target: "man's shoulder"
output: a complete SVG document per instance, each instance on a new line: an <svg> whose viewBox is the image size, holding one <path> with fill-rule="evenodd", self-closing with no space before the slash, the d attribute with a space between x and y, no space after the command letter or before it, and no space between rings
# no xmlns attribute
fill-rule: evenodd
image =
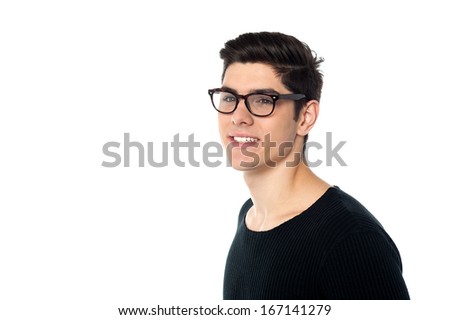
<svg viewBox="0 0 450 320"><path fill-rule="evenodd" d="M366 207L353 197L335 185L329 189L315 204L308 209L309 211L310 219L316 222L320 221L323 228L327 225L327 229L346 233L370 231L380 232L384 233L384 228L376 218Z"/></svg>

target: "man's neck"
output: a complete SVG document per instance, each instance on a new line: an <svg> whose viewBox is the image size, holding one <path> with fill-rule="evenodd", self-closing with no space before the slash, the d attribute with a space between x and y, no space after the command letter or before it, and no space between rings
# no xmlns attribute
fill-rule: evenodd
<svg viewBox="0 0 450 320"><path fill-rule="evenodd" d="M248 213L246 221L249 228L256 231L270 230L280 224L305 210L320 198L330 186L325 182L316 176L307 165L301 163L295 167L287 167L280 163L275 167L260 168L260 170L250 171L244 173L244 179L250 191L252 200L254 205Z"/></svg>

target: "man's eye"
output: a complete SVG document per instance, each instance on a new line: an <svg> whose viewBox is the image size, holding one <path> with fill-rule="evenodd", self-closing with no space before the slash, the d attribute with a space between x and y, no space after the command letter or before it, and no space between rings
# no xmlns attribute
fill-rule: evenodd
<svg viewBox="0 0 450 320"><path fill-rule="evenodd" d="M262 98L262 97L258 99L255 102L255 103L263 105L264 104L271 104L273 103L271 99L266 98Z"/></svg>
<svg viewBox="0 0 450 320"><path fill-rule="evenodd" d="M227 96L223 96L223 101L229 103L235 102L236 98L234 96L230 95L225 95Z"/></svg>

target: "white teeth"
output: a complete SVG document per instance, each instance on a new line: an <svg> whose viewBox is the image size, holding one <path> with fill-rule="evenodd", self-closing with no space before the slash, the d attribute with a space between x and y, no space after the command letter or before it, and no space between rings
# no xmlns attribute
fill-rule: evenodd
<svg viewBox="0 0 450 320"><path fill-rule="evenodd" d="M248 142L256 142L259 140L255 138L245 137L233 137L233 139L237 142L243 143Z"/></svg>

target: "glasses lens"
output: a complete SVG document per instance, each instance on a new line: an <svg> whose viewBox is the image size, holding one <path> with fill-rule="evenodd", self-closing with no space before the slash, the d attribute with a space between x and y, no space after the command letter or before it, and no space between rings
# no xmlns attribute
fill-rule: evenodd
<svg viewBox="0 0 450 320"><path fill-rule="evenodd" d="M214 92L212 96L212 99L214 107L220 112L228 113L234 111L236 104L237 99L236 96L231 93L227 92Z"/></svg>
<svg viewBox="0 0 450 320"><path fill-rule="evenodd" d="M260 94L255 94L248 97L247 100L249 104L251 110L255 115L259 115L262 116L270 114L273 110L274 105L274 101L272 97L268 95Z"/></svg>

